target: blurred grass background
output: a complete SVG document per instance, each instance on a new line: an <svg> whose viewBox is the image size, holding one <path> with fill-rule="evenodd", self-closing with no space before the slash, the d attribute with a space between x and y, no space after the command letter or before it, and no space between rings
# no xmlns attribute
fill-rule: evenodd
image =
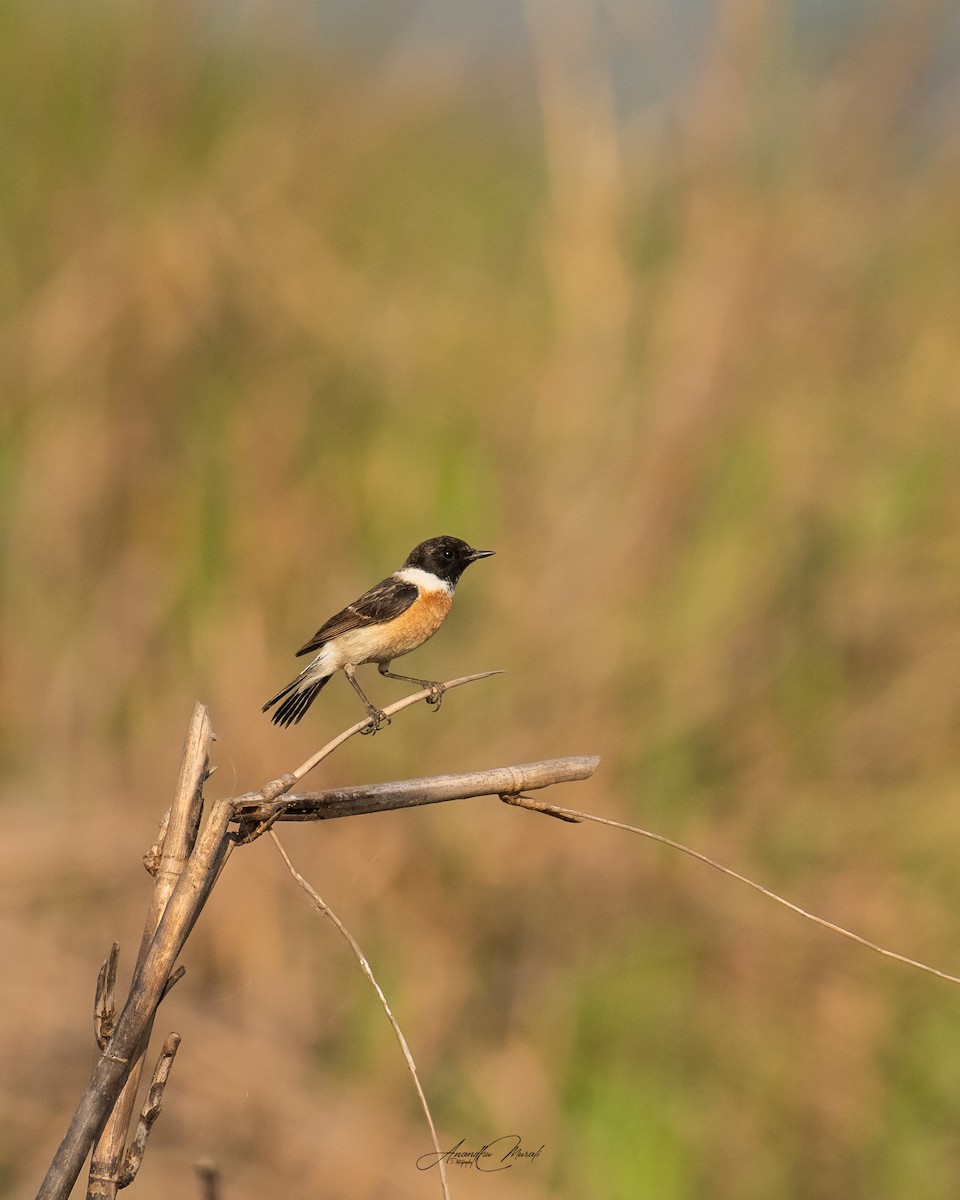
<svg viewBox="0 0 960 1200"><path fill-rule="evenodd" d="M90 1025L95 971L115 936L133 959L150 884L138 864L170 795L193 700L208 702L218 736L214 793L244 791L291 767L358 713L355 695L336 681L297 729L279 733L258 710L296 667L292 652L332 610L396 567L417 540L449 531L498 553L466 575L451 622L408 668L441 677L501 666L509 672L344 749L316 784L376 780L585 752L605 756L596 780L555 797L683 839L839 923L952 972L960 968L960 886L950 847L960 835L960 454L960 158L956 21L949 4L809 6L728 0L675 16L666 4L512 1L485 10L504 35L478 54L471 34L430 7L413 37L413 6L336 7L0 3L0 741L5 1018L0 1029L0 1195L32 1196L95 1060ZM954 1197L960 1185L960 993L811 928L694 863L627 837L473 802L283 833L294 860L357 935L394 1004L420 1065L446 1145L518 1133L542 1158L494 1177L454 1171L456 1196L834 1200ZM184 957L189 971L163 1009L185 1040L136 1195L193 1195L192 1163L206 1156L222 1164L225 1196L409 1197L439 1192L413 1165L430 1144L392 1036L359 972L263 842L234 858Z"/></svg>

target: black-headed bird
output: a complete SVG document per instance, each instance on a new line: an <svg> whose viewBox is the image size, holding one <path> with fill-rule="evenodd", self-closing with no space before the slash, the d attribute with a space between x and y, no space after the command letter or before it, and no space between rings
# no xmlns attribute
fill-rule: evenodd
<svg viewBox="0 0 960 1200"><path fill-rule="evenodd" d="M439 706L443 693L442 683L390 672L391 661L419 647L437 632L451 608L456 584L470 563L491 556L494 552L475 549L459 538L444 535L426 540L414 548L401 568L326 621L297 654L316 654L306 669L263 706L264 713L279 704L271 719L284 728L299 721L327 682L341 668L363 702L371 724L369 732L374 733L390 719L368 699L355 677L356 666L376 662L382 676L414 683L432 689L428 703Z"/></svg>

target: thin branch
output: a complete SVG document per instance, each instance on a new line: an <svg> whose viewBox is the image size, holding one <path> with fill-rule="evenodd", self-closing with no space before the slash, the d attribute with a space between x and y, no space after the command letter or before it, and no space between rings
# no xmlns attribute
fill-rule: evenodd
<svg viewBox="0 0 960 1200"><path fill-rule="evenodd" d="M168 978L163 988L161 996L161 1001L165 998L175 985L182 979L186 972L186 968L181 964Z"/></svg>
<svg viewBox="0 0 960 1200"><path fill-rule="evenodd" d="M601 759L595 756L573 756L473 772L429 777L402 781L354 786L308 793L293 793L266 803L241 797L236 809L237 817L245 823L258 822L324 820L482 796L539 789L561 783L584 780L592 776Z"/></svg>
<svg viewBox="0 0 960 1200"><path fill-rule="evenodd" d="M345 742L370 727L370 718L364 718L338 735L294 770L266 784L257 792L238 799L254 803L258 801L266 803L285 793ZM383 712L388 718L422 700L426 700L434 694L434 689L425 688L383 708ZM444 693L466 684L491 677L503 672L495 670L457 678L443 683Z"/></svg>
<svg viewBox="0 0 960 1200"><path fill-rule="evenodd" d="M804 909L736 871L723 865L704 854L665 836L617 821L576 810L549 805L524 796L505 794L500 798L506 803L552 816L557 816L578 822L591 822L623 830L659 843L681 852L711 867L721 873L747 886L802 917L826 929L887 957L951 983L960 985L960 978L885 948L857 934L835 924Z"/></svg>
<svg viewBox="0 0 960 1200"><path fill-rule="evenodd" d="M161 1110L164 1091L172 1065L181 1041L180 1035L174 1032L168 1035L165 1041L152 1078L142 1110L134 1138L126 1154L119 1182L121 1188L127 1187L134 1179L142 1162L149 1134Z"/></svg>
<svg viewBox="0 0 960 1200"><path fill-rule="evenodd" d="M404 1035L377 980L359 945L336 914L319 895L309 882L296 870L286 852L275 830L270 829L270 835L293 878L307 894L316 909L331 920L348 944L364 973L375 990L400 1046L413 1080L430 1132L437 1156L444 1199L450 1200L450 1196L444 1162L444 1156L440 1149L438 1137L427 1100L421 1084L415 1062Z"/></svg>

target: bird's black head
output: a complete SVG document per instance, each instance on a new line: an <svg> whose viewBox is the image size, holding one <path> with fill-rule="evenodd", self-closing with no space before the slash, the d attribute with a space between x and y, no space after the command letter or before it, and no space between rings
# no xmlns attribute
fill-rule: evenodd
<svg viewBox="0 0 960 1200"><path fill-rule="evenodd" d="M452 536L440 536L420 543L410 554L404 563L402 569L415 568L431 573L452 586L456 584L466 567L475 561L493 555L493 551L476 550L463 540Z"/></svg>

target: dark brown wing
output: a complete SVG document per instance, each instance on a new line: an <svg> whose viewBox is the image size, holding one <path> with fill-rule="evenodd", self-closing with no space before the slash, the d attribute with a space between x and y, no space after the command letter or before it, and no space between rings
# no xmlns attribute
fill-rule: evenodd
<svg viewBox="0 0 960 1200"><path fill-rule="evenodd" d="M298 656L317 651L327 642L341 634L357 629L390 621L406 611L417 598L419 593L416 586L391 576L364 593L360 598L329 619L305 645L297 652Z"/></svg>

